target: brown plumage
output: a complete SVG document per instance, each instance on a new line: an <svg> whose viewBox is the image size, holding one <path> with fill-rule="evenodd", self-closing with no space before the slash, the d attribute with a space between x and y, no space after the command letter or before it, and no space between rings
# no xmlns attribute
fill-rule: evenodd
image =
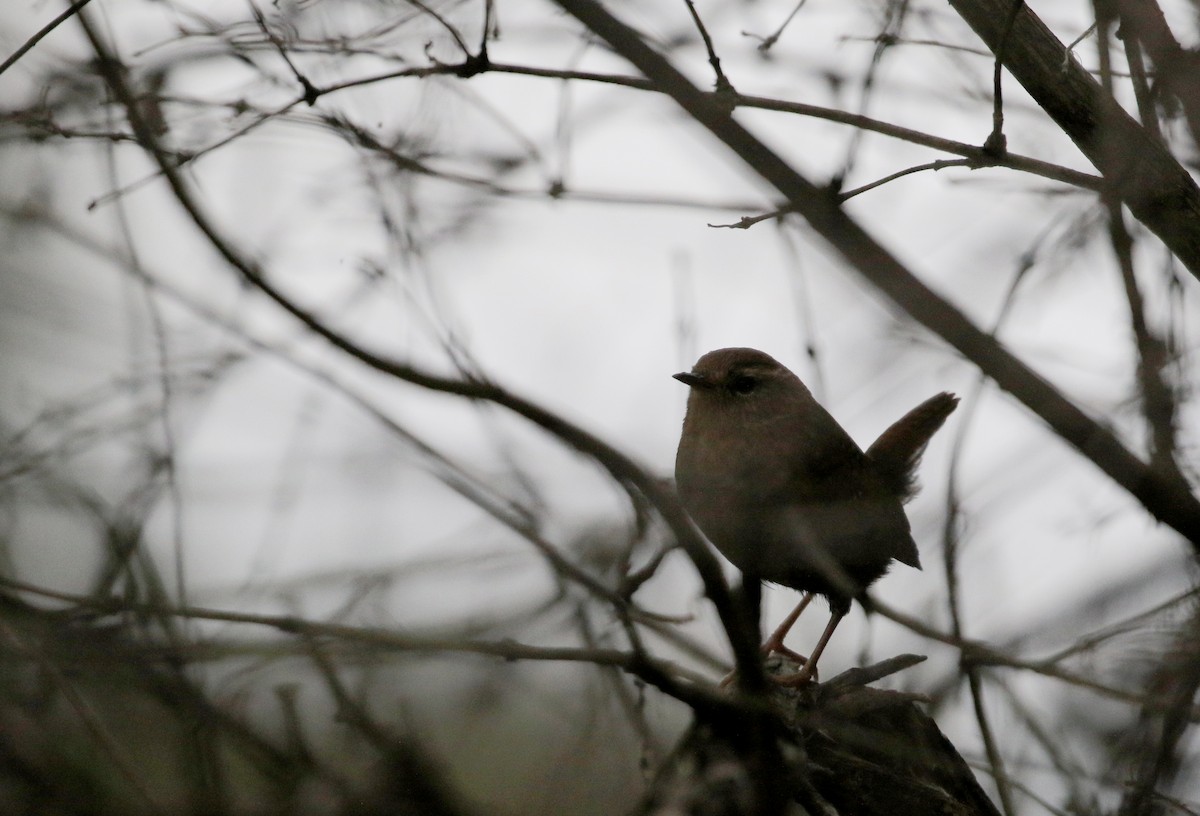
<svg viewBox="0 0 1200 816"><path fill-rule="evenodd" d="M817 401L798 377L767 354L748 348L727 348L704 354L691 371L674 375L691 388L675 468L679 496L699 527L716 547L749 578L777 583L828 598L834 618L801 673L800 682L810 679L821 650L853 599L887 571L893 559L920 569L919 557L902 504L916 492L914 471L929 440L957 405L958 399L945 392L927 400L887 429L865 453ZM781 628L766 646L781 649L786 628Z"/></svg>

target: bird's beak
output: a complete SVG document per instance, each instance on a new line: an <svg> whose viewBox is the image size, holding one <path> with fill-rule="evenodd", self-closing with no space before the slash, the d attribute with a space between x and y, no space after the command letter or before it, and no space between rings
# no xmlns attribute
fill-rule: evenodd
<svg viewBox="0 0 1200 816"><path fill-rule="evenodd" d="M712 385L705 377L689 372L681 372L673 375L673 378L681 382L690 387L706 388Z"/></svg>

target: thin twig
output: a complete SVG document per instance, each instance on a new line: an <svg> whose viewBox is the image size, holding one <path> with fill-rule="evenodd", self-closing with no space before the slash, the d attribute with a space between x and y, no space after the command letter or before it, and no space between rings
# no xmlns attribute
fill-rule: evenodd
<svg viewBox="0 0 1200 816"><path fill-rule="evenodd" d="M719 96L726 97L737 94L721 67L720 60L716 54L713 42L692 0L684 0L706 48L709 63L715 74L714 90Z"/></svg>
<svg viewBox="0 0 1200 816"><path fill-rule="evenodd" d="M1103 696L1129 703L1142 704L1146 702L1144 695L1106 685L1088 677L1065 670L1050 660L1033 660L1018 658L977 641L961 640L914 617L901 612L875 599L869 599L865 606L917 634L960 650L963 659L980 664L1028 671L1097 693Z"/></svg>
<svg viewBox="0 0 1200 816"><path fill-rule="evenodd" d="M960 668L966 678L973 710L1004 813L1008 816L1014 816L1016 812L1008 772L986 709L980 665L975 660L960 659ZM953 456L946 505L947 509L942 538L943 548L943 563L947 584L952 636L961 643L965 640L965 628L962 621L958 574L958 535L959 505L956 485L958 456Z"/></svg>
<svg viewBox="0 0 1200 816"><path fill-rule="evenodd" d="M17 62L46 36L88 4L92 0L76 0L69 7L40 29L24 43L0 65L0 75Z"/></svg>
<svg viewBox="0 0 1200 816"><path fill-rule="evenodd" d="M247 0L252 14L262 33L274 47L302 88L304 102L310 106L314 105L321 94L308 78L299 70L291 59L284 44L275 34L268 24L264 16L253 0Z"/></svg>
<svg viewBox="0 0 1200 816"><path fill-rule="evenodd" d="M993 71L993 128L985 142L984 148L989 152L1002 156L1007 151L1007 144L1003 129L1004 121L1002 83L1003 60L1006 48L1019 12L1024 5L1025 0L1011 0L1012 4L1008 15L1005 20L1002 36L995 52Z"/></svg>
<svg viewBox="0 0 1200 816"><path fill-rule="evenodd" d="M1177 460L1175 423L1178 410L1174 393L1162 376L1169 360L1166 346L1147 324L1144 301L1138 284L1134 264L1133 239L1125 224L1122 205L1117 196L1107 193L1101 196L1106 211L1109 238L1121 277L1130 313L1130 323L1138 356L1136 375L1140 393L1143 416L1150 430L1150 463L1166 477L1187 484ZM1110 67L1111 63L1109 29L1116 17L1098 16L1097 23L1102 86L1111 97L1115 91Z"/></svg>
<svg viewBox="0 0 1200 816"><path fill-rule="evenodd" d="M974 168L978 165L971 159L957 159L953 160L940 160L910 167L849 191L839 192L836 196L840 203L905 176L929 170L939 170L952 167L963 167ZM796 212L796 207L785 207L761 215L744 217L734 223L718 224L710 223L706 225L713 228L740 229L747 229L764 221L775 220Z"/></svg>
<svg viewBox="0 0 1200 816"><path fill-rule="evenodd" d="M741 32L743 36L751 37L760 40L757 50L764 54L773 47L780 38L788 26L807 2L809 0L797 0L796 4L779 26L773 33L764 38L746 31Z"/></svg>

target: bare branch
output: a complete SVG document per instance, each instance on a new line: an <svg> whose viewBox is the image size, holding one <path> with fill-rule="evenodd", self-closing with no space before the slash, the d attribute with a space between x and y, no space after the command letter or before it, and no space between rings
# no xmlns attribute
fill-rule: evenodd
<svg viewBox="0 0 1200 816"><path fill-rule="evenodd" d="M1099 170L1131 212L1164 242L1194 276L1200 277L1200 189L1185 168L1149 133L1119 107L1088 74L1026 4L1021 2L1010 35L1006 36L1004 24L1015 0L951 0L951 6L963 17L1028 92Z"/></svg>
<svg viewBox="0 0 1200 816"><path fill-rule="evenodd" d="M559 0L559 4L605 40L673 97L675 101L777 189L844 258L862 276L917 321L955 348L1046 422L1057 433L1135 497L1156 518L1173 527L1200 552L1200 505L1187 485L1162 476L1127 450L1109 430L1090 418L1054 388L966 318L962 312L927 287L843 211L833 199L802 176L695 87L664 58L594 0ZM1015 32L1021 37L1020 17Z"/></svg>

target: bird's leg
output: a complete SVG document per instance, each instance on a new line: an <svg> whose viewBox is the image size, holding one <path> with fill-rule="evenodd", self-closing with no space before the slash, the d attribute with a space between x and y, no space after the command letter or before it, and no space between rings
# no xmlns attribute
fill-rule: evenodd
<svg viewBox="0 0 1200 816"><path fill-rule="evenodd" d="M780 653L794 660L800 665L807 664L808 658L784 646L784 640L802 612L811 602L814 596L813 592L806 592L801 600L792 611L763 643L761 649L763 656L768 656L773 653Z"/></svg>
<svg viewBox="0 0 1200 816"><path fill-rule="evenodd" d="M772 679L780 685L791 687L803 686L812 680L816 672L816 664L832 636L835 629L845 615L844 611L834 610L830 621L803 667L797 674L786 677Z"/></svg>
<svg viewBox="0 0 1200 816"><path fill-rule="evenodd" d="M760 650L764 658L774 653L782 654L802 666L806 665L809 658L796 652L785 646L783 641L803 611L813 601L814 593L806 592L798 604L762 644ZM727 688L736 677L736 671L728 674L719 682L719 688Z"/></svg>

